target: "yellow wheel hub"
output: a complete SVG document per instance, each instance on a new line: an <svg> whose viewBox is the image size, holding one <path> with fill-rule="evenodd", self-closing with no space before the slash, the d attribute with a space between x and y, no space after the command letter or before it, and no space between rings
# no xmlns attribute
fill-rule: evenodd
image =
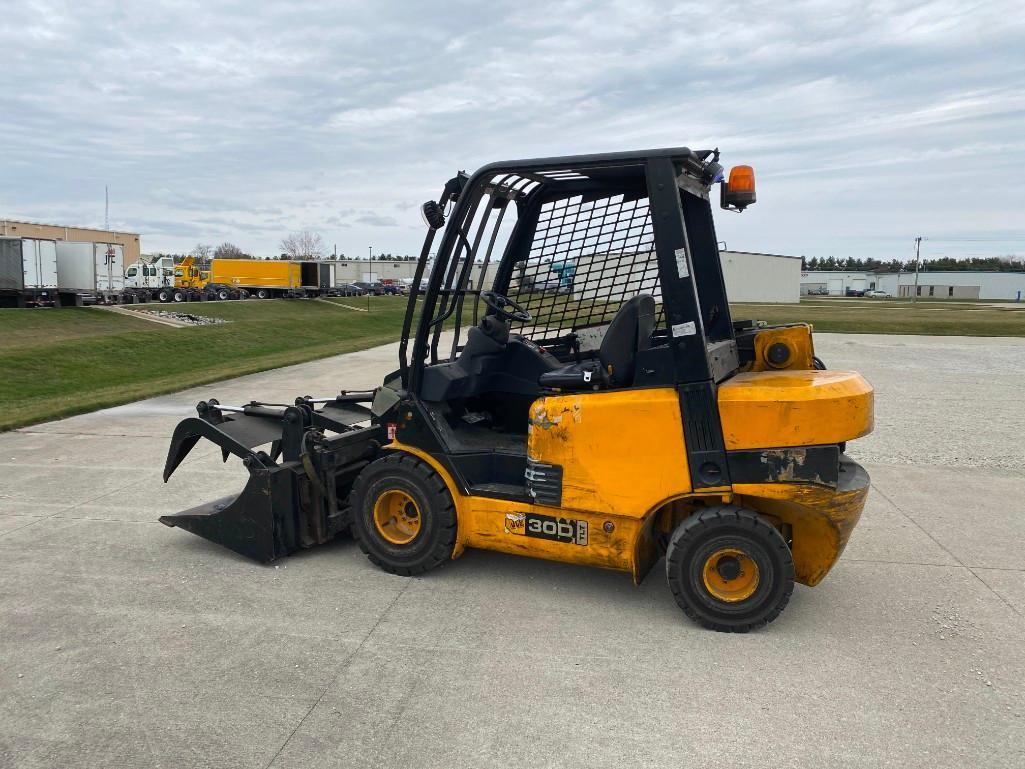
<svg viewBox="0 0 1025 769"><path fill-rule="evenodd" d="M723 602L732 603L743 601L753 595L759 583L759 571L756 563L744 551L734 548L722 548L709 555L703 566L703 581L706 588L713 597Z"/></svg>
<svg viewBox="0 0 1025 769"><path fill-rule="evenodd" d="M379 534L388 542L395 545L405 545L414 540L421 530L421 517L419 507L410 495L403 491L395 489L384 492L380 495L374 505L374 523Z"/></svg>

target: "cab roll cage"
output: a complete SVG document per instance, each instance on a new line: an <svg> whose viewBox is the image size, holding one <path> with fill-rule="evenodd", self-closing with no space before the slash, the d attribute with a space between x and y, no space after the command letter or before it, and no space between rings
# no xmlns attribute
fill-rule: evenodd
<svg viewBox="0 0 1025 769"><path fill-rule="evenodd" d="M623 261L634 255L622 243L654 253L655 276L645 272L642 277L661 297L660 325L667 338L662 351L674 384L716 383L737 368L737 350L720 262L710 203L710 187L723 179L717 150L693 151L684 147L657 150L558 157L493 163L468 176L461 174L448 181L435 207L440 210L454 203L424 289L423 285L439 220L435 218L423 244L411 289L413 297L423 296L419 318L414 319L417 302L412 298L406 310L400 343L400 373L403 390L418 395L425 365L439 361L440 336L448 320L454 322L453 356L459 344L466 296L473 296L472 323L478 323L478 295L483 286L469 287L472 268L478 265L483 283L508 211L515 205L516 221L500 256L492 291L509 294L516 269L544 252L571 257L592 250L592 307L611 306L640 286L637 269L623 285ZM601 323L582 301L557 317L559 286L553 298L539 295L531 284L538 306L576 329ZM609 236L604 241L621 247L596 254L593 249L598 230ZM580 206L558 220L551 210L572 199ZM548 245L571 228L569 246L552 250ZM415 319L416 329L411 355L406 355ZM648 236L639 240L634 236L643 225Z"/></svg>

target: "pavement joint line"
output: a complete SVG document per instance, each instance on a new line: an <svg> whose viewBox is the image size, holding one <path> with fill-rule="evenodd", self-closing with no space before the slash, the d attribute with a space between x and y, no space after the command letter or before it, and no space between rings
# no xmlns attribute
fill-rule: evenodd
<svg viewBox="0 0 1025 769"><path fill-rule="evenodd" d="M123 486L104 492L100 495L83 500L71 505L62 508L47 516L41 516L38 520L40 521L53 519L62 513L70 511L102 499L107 496L126 490L132 486L147 481L133 481ZM26 527L19 527L16 531ZM67 520L75 520L72 518L67 518Z"/></svg>
<svg viewBox="0 0 1025 769"><path fill-rule="evenodd" d="M965 564L955 555L927 531L906 511L874 483L870 483L871 487L905 517L927 537L952 558L958 564L964 568L990 592L1017 616L1024 616L1014 606L995 590L970 567Z"/></svg>
<svg viewBox="0 0 1025 769"><path fill-rule="evenodd" d="M144 438L151 439L166 437L162 434L147 434L139 433L121 434L59 431L45 430L34 430L26 428L19 428L10 432L15 433L38 435L57 435L81 437L108 437L131 438Z"/></svg>
<svg viewBox="0 0 1025 769"><path fill-rule="evenodd" d="M3 537L48 519L50 516L43 517L33 517L33 520L23 525L7 531L0 533L0 537Z"/></svg>
<svg viewBox="0 0 1025 769"><path fill-rule="evenodd" d="M320 694L314 702L302 717L271 759L264 769L270 769L277 760L311 713L323 700L327 693L349 667L354 659L363 649L371 637L391 610L414 582L413 578L408 578L406 583L380 615L358 645L343 661L334 677L324 686Z"/></svg>
<svg viewBox="0 0 1025 769"><path fill-rule="evenodd" d="M89 521L93 522L110 523L150 524L159 522L156 517L152 520L138 520L119 518L104 518L80 516L65 516L59 511L53 515L47 517L58 517L62 520ZM159 515L166 515L169 513L157 514Z"/></svg>
<svg viewBox="0 0 1025 769"><path fill-rule="evenodd" d="M959 563L939 563L906 561L898 561L875 559L863 559L847 557L842 561L856 563L868 563L892 565L906 565L964 569L968 569L969 567Z"/></svg>
<svg viewBox="0 0 1025 769"><path fill-rule="evenodd" d="M1025 572L1025 567L1016 568L1012 567L997 567L981 565L971 565L966 568L993 571L1024 572Z"/></svg>
<svg viewBox="0 0 1025 769"><path fill-rule="evenodd" d="M984 578L969 567L969 571L991 591L1007 604L1012 610L1015 613L1019 616L1025 616L1024 614L1011 604L1004 599L999 593L986 582Z"/></svg>

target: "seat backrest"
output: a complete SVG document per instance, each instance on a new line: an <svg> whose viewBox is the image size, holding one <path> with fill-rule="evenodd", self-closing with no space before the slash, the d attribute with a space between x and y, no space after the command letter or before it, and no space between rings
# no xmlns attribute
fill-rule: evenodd
<svg viewBox="0 0 1025 769"><path fill-rule="evenodd" d="M655 322L655 300L650 294L639 294L626 302L619 310L607 329L599 350L599 359L603 368L609 375L613 386L629 386L633 383L637 352L648 349Z"/></svg>

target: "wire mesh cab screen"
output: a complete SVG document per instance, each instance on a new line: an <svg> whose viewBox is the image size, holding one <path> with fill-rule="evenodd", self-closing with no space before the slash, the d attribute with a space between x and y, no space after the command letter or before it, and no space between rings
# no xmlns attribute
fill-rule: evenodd
<svg viewBox="0 0 1025 769"><path fill-rule="evenodd" d="M640 293L651 293L658 304L658 328L662 320L661 295L649 204L647 197L620 194L597 198L593 194L560 198L542 203L532 241L526 259L514 263L509 290L512 298L530 312L533 321L518 326L517 331L537 339L556 337L578 328L610 323L623 302Z"/></svg>

